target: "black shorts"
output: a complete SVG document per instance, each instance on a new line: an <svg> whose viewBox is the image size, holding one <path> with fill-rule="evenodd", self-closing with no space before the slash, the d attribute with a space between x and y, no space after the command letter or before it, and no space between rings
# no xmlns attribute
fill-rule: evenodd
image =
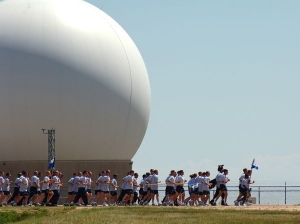
<svg viewBox="0 0 300 224"><path fill-rule="evenodd" d="M107 194L110 192L108 191L101 191L102 193Z"/></svg>
<svg viewBox="0 0 300 224"><path fill-rule="evenodd" d="M41 195L41 191L39 189L37 192L38 195Z"/></svg>
<svg viewBox="0 0 300 224"><path fill-rule="evenodd" d="M117 194L117 192L115 191L110 191L110 195L112 196L116 196Z"/></svg>
<svg viewBox="0 0 300 224"><path fill-rule="evenodd" d="M127 189L125 190L125 194L126 194L130 195L134 193L132 189Z"/></svg>
<svg viewBox="0 0 300 224"><path fill-rule="evenodd" d="M244 195L242 196L246 196L248 192L251 192L246 188L241 187L240 192Z"/></svg>
<svg viewBox="0 0 300 224"><path fill-rule="evenodd" d="M145 196L147 195L148 191L143 191L142 195Z"/></svg>
<svg viewBox="0 0 300 224"><path fill-rule="evenodd" d="M158 190L151 190L151 193L156 194L158 194Z"/></svg>
<svg viewBox="0 0 300 224"><path fill-rule="evenodd" d="M226 185L222 184L220 184L220 188L219 186L220 191L227 191L227 189Z"/></svg>
<svg viewBox="0 0 300 224"><path fill-rule="evenodd" d="M195 188L194 191L190 192L193 194L199 195L198 194L198 188Z"/></svg>
<svg viewBox="0 0 300 224"><path fill-rule="evenodd" d="M95 195L96 195L102 191L99 190L95 190Z"/></svg>
<svg viewBox="0 0 300 224"><path fill-rule="evenodd" d="M26 191L22 192L20 190L20 196L29 196L29 192Z"/></svg>
<svg viewBox="0 0 300 224"><path fill-rule="evenodd" d="M32 187L34 186L30 187L30 193L33 194L37 194L37 187Z"/></svg>
<svg viewBox="0 0 300 224"><path fill-rule="evenodd" d="M8 191L3 191L4 193L4 195L9 195L12 194Z"/></svg>
<svg viewBox="0 0 300 224"><path fill-rule="evenodd" d="M68 192L68 195L73 195L73 192Z"/></svg>
<svg viewBox="0 0 300 224"><path fill-rule="evenodd" d="M203 190L203 195L210 195L210 191Z"/></svg>
<svg viewBox="0 0 300 224"><path fill-rule="evenodd" d="M166 193L169 195L174 195L176 192L174 188L175 187L169 186L167 186L166 189Z"/></svg>
<svg viewBox="0 0 300 224"><path fill-rule="evenodd" d="M42 190L42 193L47 194L49 190L48 189L46 190Z"/></svg>
<svg viewBox="0 0 300 224"><path fill-rule="evenodd" d="M185 191L183 187L184 186L180 186L180 185L176 187L176 192L180 193L184 193Z"/></svg>
<svg viewBox="0 0 300 224"><path fill-rule="evenodd" d="M151 193L151 187L149 187L148 186L147 191L150 191Z"/></svg>
<svg viewBox="0 0 300 224"><path fill-rule="evenodd" d="M139 194L142 195L143 195L143 191L142 187L139 191Z"/></svg>
<svg viewBox="0 0 300 224"><path fill-rule="evenodd" d="M87 194L88 193L92 193L91 190L92 189L86 189Z"/></svg>
<svg viewBox="0 0 300 224"><path fill-rule="evenodd" d="M198 189L198 195L203 195L203 191L199 191Z"/></svg>

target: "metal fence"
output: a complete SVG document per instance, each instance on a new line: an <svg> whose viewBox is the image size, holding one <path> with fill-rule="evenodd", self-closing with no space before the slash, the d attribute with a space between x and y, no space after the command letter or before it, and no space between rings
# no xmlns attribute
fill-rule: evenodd
<svg viewBox="0 0 300 224"><path fill-rule="evenodd" d="M285 184L285 185L274 186L268 185L270 186L254 186L256 185L251 186L251 196L255 198L256 200L256 204L300 204L300 186L289 186ZM236 201L237 195L238 197L239 191L238 186L227 186L228 192L228 198L227 202L232 205L235 199ZM212 198L215 192L215 188L211 190L211 198ZM161 193L161 197L162 196L164 195L163 191L164 187L161 187L160 189ZM187 186L185 186L185 189L187 189ZM185 194L188 194L187 190Z"/></svg>

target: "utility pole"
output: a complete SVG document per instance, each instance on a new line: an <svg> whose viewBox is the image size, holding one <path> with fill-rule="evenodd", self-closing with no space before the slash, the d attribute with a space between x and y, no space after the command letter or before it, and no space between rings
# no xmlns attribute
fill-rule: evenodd
<svg viewBox="0 0 300 224"><path fill-rule="evenodd" d="M46 132L46 129L42 129L43 133L43 134L47 134L48 136L48 163L50 167L50 163L55 161L55 128L54 130L52 126L52 129L48 129ZM51 168L54 169L54 166Z"/></svg>

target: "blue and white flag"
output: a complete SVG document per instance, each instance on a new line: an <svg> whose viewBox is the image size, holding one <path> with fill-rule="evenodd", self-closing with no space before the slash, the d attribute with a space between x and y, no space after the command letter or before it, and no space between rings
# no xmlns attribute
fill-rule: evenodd
<svg viewBox="0 0 300 224"><path fill-rule="evenodd" d="M48 169L53 169L55 165L55 157L53 157L50 161L48 165Z"/></svg>
<svg viewBox="0 0 300 224"><path fill-rule="evenodd" d="M258 170L259 168L259 167L255 165L255 159L253 159L253 161L251 165L251 169L255 169Z"/></svg>

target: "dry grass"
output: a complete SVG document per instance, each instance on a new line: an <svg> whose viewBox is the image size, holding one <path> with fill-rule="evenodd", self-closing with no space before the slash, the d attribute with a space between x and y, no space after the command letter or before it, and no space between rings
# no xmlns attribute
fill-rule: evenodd
<svg viewBox="0 0 300 224"><path fill-rule="evenodd" d="M265 210L241 209L228 208L224 209L216 208L186 207L107 207L85 208L79 208L69 207L65 208L61 207L33 208L1 208L0 216L4 213L17 213L21 216L18 223L40 223L44 224L75 223L82 223L86 224L95 223L102 223L117 224L126 223L135 224L146 223L155 224L159 223L170 224L194 223L221 224L259 224L270 223L274 224L279 223L300 223L300 213L295 211Z"/></svg>

